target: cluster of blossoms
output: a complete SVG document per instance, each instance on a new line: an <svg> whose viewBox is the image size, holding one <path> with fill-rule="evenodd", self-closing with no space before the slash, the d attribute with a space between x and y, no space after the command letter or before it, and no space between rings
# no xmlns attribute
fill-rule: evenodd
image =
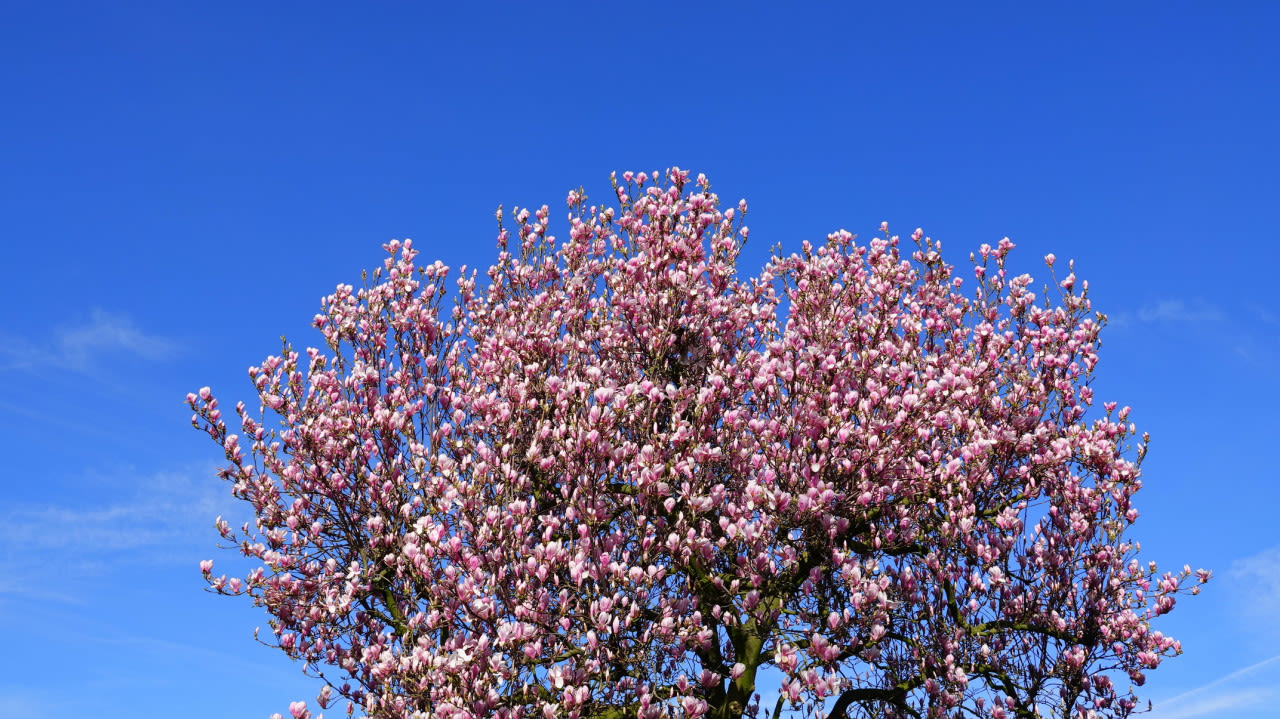
<svg viewBox="0 0 1280 719"><path fill-rule="evenodd" d="M474 273L456 280L456 301L446 307L448 267L416 264L411 242L391 242L384 265L363 290L339 285L314 320L327 349L286 350L250 370L260 407L236 406L240 430L232 434L208 388L188 397L194 423L220 444L229 463L221 473L256 516L237 531L220 518L219 531L258 565L244 577L204 575L220 594L249 594L273 616L274 644L325 680L320 707L346 697L347 712L394 718L775 717L785 708L836 717L1124 717L1136 707L1132 686L1180 647L1149 625L1207 573L1160 574L1136 560L1137 545L1127 538L1145 443L1115 404L1088 420L1100 322L1073 273L1054 287L1057 304L1036 297L1030 277L1005 272L1011 241L981 248L969 290L919 229L908 246L887 232L863 246L843 230L793 256L775 256L755 278L737 274L747 204L722 210L706 179L673 169L663 177L625 174L614 182L619 208L589 206L583 193L570 193L568 239L548 234L550 209L515 211L515 236L499 222L500 253L481 289ZM777 706L761 708L756 676L767 666L782 676ZM293 717L310 717L306 703L295 702Z"/></svg>

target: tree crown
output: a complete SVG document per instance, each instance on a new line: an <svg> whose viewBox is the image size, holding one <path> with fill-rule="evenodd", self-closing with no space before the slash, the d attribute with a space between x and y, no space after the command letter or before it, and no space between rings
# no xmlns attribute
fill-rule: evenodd
<svg viewBox="0 0 1280 719"><path fill-rule="evenodd" d="M747 204L723 210L704 177L673 169L662 178L627 173L614 181L618 209L591 206L582 192L569 192L568 239L549 235L550 209L514 211L514 234L499 221L499 253L482 289L475 273L456 279L456 301L446 307L448 267L418 264L410 241L386 244L388 257L362 289L340 284L314 319L326 349L286 350L249 370L260 407L236 406L241 431L231 434L208 387L188 397L196 425L219 442L229 463L221 473L256 516L237 532L219 518L219 532L259 565L239 579L203 573L220 594L249 594L271 614L275 645L326 680L321 706L341 694L372 717L778 717L786 708L826 710L829 716L941 717L1126 716L1137 706L1132 687L1180 645L1149 626L1204 572L1156 575L1127 537L1146 441L1113 402L1088 420L1101 326L1073 272L1037 297L1030 277L1006 271L1010 241L980 248L968 284L942 259L940 245L916 230L908 244L888 232L864 245L844 230L769 263L755 277L738 274ZM756 680L767 666L781 676L777 704L762 708Z"/></svg>

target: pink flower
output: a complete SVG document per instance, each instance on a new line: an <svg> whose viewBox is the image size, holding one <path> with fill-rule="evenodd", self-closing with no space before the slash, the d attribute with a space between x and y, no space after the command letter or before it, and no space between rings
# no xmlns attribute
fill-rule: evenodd
<svg viewBox="0 0 1280 719"><path fill-rule="evenodd" d="M748 678L769 660L783 673L780 692L810 714L864 671L868 685L899 677L876 676L905 650L936 659L935 670L908 678L946 713L1013 714L1013 699L994 700L990 711L966 690L969 665L997 666L1016 695L1035 683L1079 682L1102 709L1123 705L1105 672L1152 668L1180 646L1150 624L1208 572L1160 576L1133 559L1139 548L1113 525L1135 520L1141 451L1127 451L1127 409L1087 420L1099 335L1094 311L1071 274L1050 298L1035 297L1033 279L1014 268L1012 241L983 246L975 271L955 269L918 227L906 244L888 228L864 246L845 230L772 259L758 274L739 267L746 201L724 210L705 179L674 168L667 173L622 174L619 208L585 208L585 195L569 192L569 233L552 242L551 209L512 209L518 227L498 232L505 254L486 271L452 279L442 262L418 268L408 241L387 243L382 264L358 290L344 283L321 303L321 348L273 355L249 372L255 398L273 415L270 425L237 402L238 429L225 427L209 387L187 396L198 426L219 444L220 473L253 516L237 530L219 518L217 532L252 564L238 579L213 578L213 560L199 562L210 590L249 595L270 613L278 646L295 658L343 668L362 685L333 690L389 718L499 715L512 688L528 682L518 714L556 719L618 689L633 697L638 718L707 713L701 690ZM713 646L752 624L768 656ZM976 651L953 641L965 621L987 625ZM952 611L925 612L944 586ZM306 702L292 702L292 718L310 717ZM808 219L814 207L784 209Z"/></svg>

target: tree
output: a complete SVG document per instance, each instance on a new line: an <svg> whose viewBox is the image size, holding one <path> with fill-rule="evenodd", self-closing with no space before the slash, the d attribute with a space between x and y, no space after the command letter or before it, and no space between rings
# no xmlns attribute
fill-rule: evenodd
<svg viewBox="0 0 1280 719"><path fill-rule="evenodd" d="M829 717L1124 717L1135 709L1134 685L1180 646L1149 625L1208 572L1164 573L1136 561L1137 544L1127 539L1146 441L1113 402L1088 420L1102 315L1091 312L1086 285L1070 274L1038 301L1030 277L1005 270L1011 241L981 247L970 290L918 229L907 251L895 235L860 245L844 230L790 257L776 254L757 277L740 278L735 264L748 235L745 202L723 211L705 178L673 169L663 179L628 173L613 181L620 209L589 207L582 192L569 192L569 239L548 235L549 209L515 211L516 238L499 222L499 255L482 290L474 272L457 280L456 302L445 307L447 266L417 266L410 241L386 244L389 256L364 289L340 284L314 320L328 350L290 348L249 370L261 407L236 406L241 434L230 433L208 388L188 397L194 424L221 444L229 463L221 473L256 516L237 532L219 517L218 530L258 566L241 579L202 572L219 594L249 594L271 614L275 645L326 681L321 707L340 695L375 717L778 717L787 707L825 711ZM782 677L777 705L761 708L756 679L769 666Z"/></svg>

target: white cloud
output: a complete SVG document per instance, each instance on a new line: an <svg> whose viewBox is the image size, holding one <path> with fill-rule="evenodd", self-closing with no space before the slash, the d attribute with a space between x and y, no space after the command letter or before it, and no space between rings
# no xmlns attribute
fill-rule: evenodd
<svg viewBox="0 0 1280 719"><path fill-rule="evenodd" d="M1190 306L1181 300L1163 300L1145 305L1137 311L1137 320L1144 322L1166 322L1195 323L1221 320L1224 316L1217 309L1199 302L1194 306Z"/></svg>
<svg viewBox="0 0 1280 719"><path fill-rule="evenodd" d="M106 355L123 354L154 361L168 358L177 352L178 345L159 336L145 333L128 316L93 308L87 321L55 330L46 341L36 342L26 338L10 336L0 338L0 354L6 361L0 369L35 369L49 367L82 372L90 370Z"/></svg>
<svg viewBox="0 0 1280 719"><path fill-rule="evenodd" d="M102 352L123 351L147 359L155 360L167 357L175 350L175 346L167 340L146 334L136 327L128 315L114 314L96 308L91 311L90 322L61 330L56 334L56 344L66 361L77 364L89 361Z"/></svg>
<svg viewBox="0 0 1280 719"><path fill-rule="evenodd" d="M1234 561L1226 573L1233 587L1247 601L1243 602L1249 614L1272 620L1280 611L1280 544L1251 556Z"/></svg>
<svg viewBox="0 0 1280 719"><path fill-rule="evenodd" d="M1166 332L1176 331L1186 339L1219 352L1230 351L1237 361L1259 368L1271 369L1280 359L1280 344L1276 340L1275 327L1280 326L1280 315L1265 307L1249 303L1231 308L1229 312L1199 300L1165 299L1144 304L1135 311L1116 312L1107 316L1111 327L1133 330L1139 328L1158 328Z"/></svg>
<svg viewBox="0 0 1280 719"><path fill-rule="evenodd" d="M1270 688L1253 688L1251 689L1226 691L1207 695L1200 698L1171 705L1172 709L1163 711L1157 706L1150 715L1151 719L1189 719L1193 717L1209 717L1218 714L1222 716L1234 716L1238 711L1257 708L1274 704L1277 690Z"/></svg>
<svg viewBox="0 0 1280 719"><path fill-rule="evenodd" d="M79 712L69 711L65 696L56 696L52 694L24 689L12 689L4 686L0 691L0 715L8 719L40 719L51 716L71 716Z"/></svg>
<svg viewBox="0 0 1280 719"><path fill-rule="evenodd" d="M1264 346L1250 338L1246 338L1241 342L1234 347L1237 356L1246 363L1259 368L1271 369L1276 365L1277 352L1273 348Z"/></svg>
<svg viewBox="0 0 1280 719"><path fill-rule="evenodd" d="M55 411L46 411L24 404L0 399L0 410L15 416L19 416L64 429L84 437L93 436L108 439L118 444L127 444L129 440L121 435L117 429L109 425L68 418L68 413Z"/></svg>
<svg viewBox="0 0 1280 719"><path fill-rule="evenodd" d="M1205 324L1219 322L1226 319L1225 314L1218 309L1202 302L1188 303L1180 299L1165 299L1144 304L1135 311L1123 311L1108 314L1108 323L1114 327L1131 327L1137 324Z"/></svg>
<svg viewBox="0 0 1280 719"><path fill-rule="evenodd" d="M0 563L0 599L9 598L18 598L41 603L52 603L84 606L89 602L73 593L51 590L42 584L33 581L28 572L24 572L22 563ZM0 716L9 716L1 711Z"/></svg>
<svg viewBox="0 0 1280 719"><path fill-rule="evenodd" d="M193 554L203 549L213 555L218 539L212 527L215 516L239 513L238 501L230 497L227 485L210 469L157 473L149 476L99 477L80 481L80 498L50 503L13 503L0 512L0 597L76 602L73 578L87 579L112 574L129 565L194 563ZM101 489L117 493L111 502L94 504L90 498Z"/></svg>
<svg viewBox="0 0 1280 719"><path fill-rule="evenodd" d="M1190 719L1194 717L1208 717L1223 718L1237 716L1241 711L1275 705L1280 698L1280 686L1277 682L1277 671L1280 667L1280 654L1235 671L1201 686L1166 700L1155 702L1150 719Z"/></svg>
<svg viewBox="0 0 1280 719"><path fill-rule="evenodd" d="M1251 317L1242 313L1242 318L1251 320L1236 335L1234 346L1237 355L1247 363L1270 371L1280 358L1280 345L1274 328L1280 327L1280 315L1270 309L1254 303L1245 303L1244 308Z"/></svg>
<svg viewBox="0 0 1280 719"><path fill-rule="evenodd" d="M1169 699L1156 702L1150 719L1190 719L1194 717L1221 719L1260 715L1254 713L1280 704L1280 655L1275 655L1239 669ZM1274 630L1274 618L1280 610L1280 544L1234 561L1223 575L1239 617L1254 635Z"/></svg>
<svg viewBox="0 0 1280 719"><path fill-rule="evenodd" d="M1270 309L1259 304L1255 303L1246 303L1245 306L1262 323L1274 326L1280 326L1280 316Z"/></svg>

